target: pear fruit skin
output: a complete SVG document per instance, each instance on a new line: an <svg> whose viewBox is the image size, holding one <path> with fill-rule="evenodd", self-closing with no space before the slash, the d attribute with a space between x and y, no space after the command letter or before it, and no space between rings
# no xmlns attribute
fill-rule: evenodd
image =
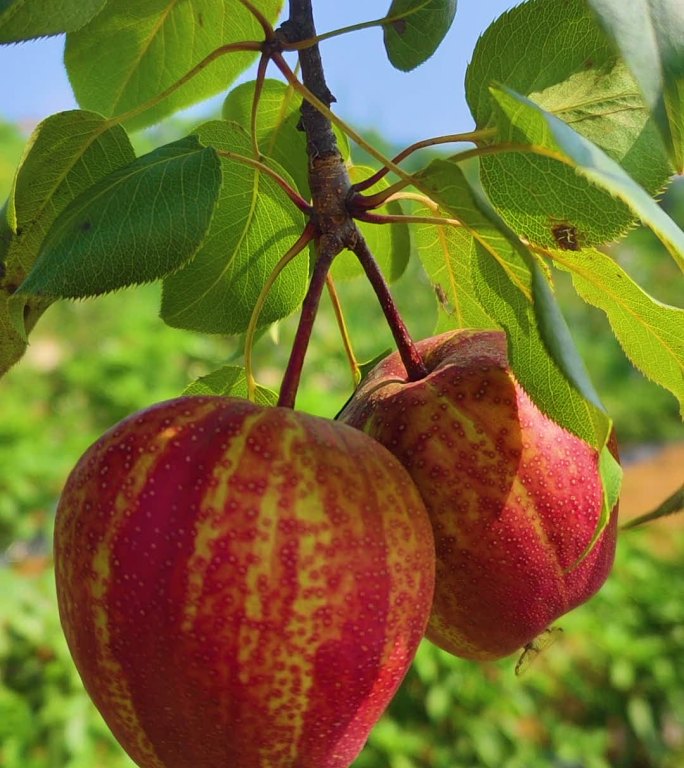
<svg viewBox="0 0 684 768"><path fill-rule="evenodd" d="M506 338L504 332L465 329L437 335L416 344L430 374L418 381L410 381L397 352L387 357L372 370L337 419L364 431L386 447L404 464L423 497L434 528L437 555L435 597L426 635L433 643L461 658L493 661L529 644L559 617L590 598L605 582L614 561L618 507L613 508L608 523L589 555L576 565L594 536L602 513L603 497L598 451L542 414L514 377L507 358ZM611 450L617 459L616 443L611 437Z"/></svg>
<svg viewBox="0 0 684 768"><path fill-rule="evenodd" d="M141 768L345 768L355 759L405 674L424 632L430 611L434 581L434 543L429 519L417 490L400 463L376 442L347 426L283 408L264 408L236 398L185 397L152 406L121 421L89 448L69 476L58 506L55 533L55 567L59 611L68 645L86 689L119 742Z"/></svg>

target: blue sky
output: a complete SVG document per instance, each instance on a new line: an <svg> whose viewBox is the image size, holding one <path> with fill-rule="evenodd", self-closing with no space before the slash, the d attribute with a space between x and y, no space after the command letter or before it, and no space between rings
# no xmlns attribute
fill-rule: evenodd
<svg viewBox="0 0 684 768"><path fill-rule="evenodd" d="M463 80L466 66L479 35L500 13L516 4L513 0L461 0L453 27L437 53L425 64L408 74L399 72L390 65L385 56L380 27L329 40L322 44L322 53L329 85L337 99L336 112L360 128L377 128L391 140L400 143L410 143L418 138L472 129L472 123L463 94ZM51 38L23 44L0 47L0 118L30 125L53 113L76 107L62 63L63 39ZM318 30L322 32L381 16L386 12L388 0L347 1L317 0L314 5ZM204 106L193 110L196 115L210 107Z"/></svg>

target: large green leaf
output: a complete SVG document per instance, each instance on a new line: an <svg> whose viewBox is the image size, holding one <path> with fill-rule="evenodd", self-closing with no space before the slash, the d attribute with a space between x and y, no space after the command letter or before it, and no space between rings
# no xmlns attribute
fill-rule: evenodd
<svg viewBox="0 0 684 768"><path fill-rule="evenodd" d="M239 366L224 366L194 381L184 390L183 395L215 395L248 399L248 388L245 369ZM278 398L276 393L269 389L257 385L255 393L255 399L256 403L267 406L275 406Z"/></svg>
<svg viewBox="0 0 684 768"><path fill-rule="evenodd" d="M598 250L588 249L579 251L550 250L549 253L556 265L571 273L574 285L579 295L587 302L601 309L606 313L614 333L632 363L649 378L672 392L678 399L684 414L684 309L663 304L649 295L609 256Z"/></svg>
<svg viewBox="0 0 684 768"><path fill-rule="evenodd" d="M239 0L184 0L110 0L104 11L83 28L67 36L65 62L74 93L82 106L108 116L123 115L154 100L220 47L231 43L263 40L263 32L257 21ZM130 127L137 128L154 123L169 114L225 90L254 59L255 53L231 52L217 58L188 82L128 121ZM271 21L277 20L283 0L259 0L259 9Z"/></svg>
<svg viewBox="0 0 684 768"><path fill-rule="evenodd" d="M418 255L434 289L438 304L437 332L455 328L485 328L498 327L481 305L473 280L473 261L476 253L477 243L471 231L465 227L446 224L442 225L427 223L413 225L413 237ZM450 218L448 212L420 204L411 212L417 216Z"/></svg>
<svg viewBox="0 0 684 768"><path fill-rule="evenodd" d="M225 157L221 160L225 182L212 225L201 248L193 260L178 272L165 278L161 316L169 325L212 333L238 334L246 330L254 306L261 289L281 256L293 245L305 224L303 216L273 179L257 169ZM262 312L260 326L275 321L293 312L304 297L309 267L303 252L283 272L274 283ZM222 121L212 121L199 126L197 133L203 143L224 151L251 156L251 142L249 136L239 125ZM284 169L275 168L287 179Z"/></svg>
<svg viewBox="0 0 684 768"><path fill-rule="evenodd" d="M359 221L357 223L369 247L386 278L390 281L396 280L404 273L410 256L411 242L409 227L403 223L366 223ZM345 280L365 275L364 271L355 255L349 251L344 251L335 258L330 272L335 279ZM356 183L374 174L374 168L358 165L351 165L348 169L352 183ZM381 215L387 214L394 216L402 215L403 210L399 202L391 201L372 212ZM388 188L389 184L384 177L367 192L372 194Z"/></svg>
<svg viewBox="0 0 684 768"><path fill-rule="evenodd" d="M135 157L126 133L120 126L109 126L102 117L88 112L70 111L53 115L38 125L30 139L15 179L11 195L2 217L3 274L0 280L0 372L4 372L21 357L26 347L26 336L53 298L25 294L17 295L16 291L33 267L50 227L67 206L94 183L133 161Z"/></svg>
<svg viewBox="0 0 684 768"><path fill-rule="evenodd" d="M684 173L684 6L680 0L631 0L627 3L622 0L588 0L608 36L613 40L637 81L669 151L671 159L679 173Z"/></svg>
<svg viewBox="0 0 684 768"><path fill-rule="evenodd" d="M274 160L289 173L301 195L308 200L311 196L308 178L308 163L305 134L299 128L301 99L291 87L279 80L265 79L259 102L257 121L257 135L260 153ZM255 81L250 81L236 86L225 99L222 112L224 119L238 123L248 132L251 127L251 118L255 87ZM341 154L347 161L350 156L350 148L348 139L344 133L334 128Z"/></svg>
<svg viewBox="0 0 684 768"><path fill-rule="evenodd" d="M387 20L384 25L384 43L389 60L395 68L404 71L412 70L432 56L451 27L457 9L457 0L393 0L387 15Z"/></svg>
<svg viewBox="0 0 684 768"><path fill-rule="evenodd" d="M466 97L478 129L493 125L495 108L488 89L493 84L504 84L524 95L539 93L565 81L573 75L580 73L591 79L613 64L616 57L614 51L586 6L585 0L530 0L504 13L492 23L478 40L466 73Z"/></svg>
<svg viewBox="0 0 684 768"><path fill-rule="evenodd" d="M625 206L657 235L680 265L684 268L684 234L647 193L613 160L599 148L574 131L565 123L541 109L527 98L508 89L490 88L492 93L501 109L502 122L506 123L512 140L530 145L532 149L549 151L557 156L560 162L551 160L558 165L565 164L571 170ZM559 246L559 227L563 227L564 238L569 230L563 222L556 222L550 227ZM583 231L578 230L573 236L571 248L582 244ZM597 215L609 216L611 211L598 209Z"/></svg>
<svg viewBox="0 0 684 768"><path fill-rule="evenodd" d="M22 293L68 298L93 296L132 284L155 280L180 267L196 253L209 227L221 186L221 166L215 150L200 145L196 137L190 136L176 142L163 146L106 176L76 198L55 222L46 236L37 262L20 289Z"/></svg>
<svg viewBox="0 0 684 768"><path fill-rule="evenodd" d="M0 43L16 42L46 36L75 31L87 23L104 8L107 0L0 0Z"/></svg>
<svg viewBox="0 0 684 768"><path fill-rule="evenodd" d="M415 177L416 185L459 221L470 231L476 241L473 256L473 280L480 302L486 313L505 329L508 336L511 365L522 385L543 411L556 421L597 448L602 448L608 437L610 423L590 382L539 264L500 219L482 193L464 175L458 164L452 161L436 160L424 171Z"/></svg>
<svg viewBox="0 0 684 768"><path fill-rule="evenodd" d="M499 134L491 143L513 141L509 126L501 123L489 86L505 84L569 124L623 166L651 195L661 191L673 171L656 125L647 108L636 81L616 55L583 0L532 0L500 17L479 41L467 75L467 96L479 128L497 126ZM544 245L554 245L554 227L572 225L585 244L600 244L617 238L634 221L631 209L600 188L589 186L571 169L549 158L512 153L482 157L482 181L492 201L509 225L529 240Z"/></svg>

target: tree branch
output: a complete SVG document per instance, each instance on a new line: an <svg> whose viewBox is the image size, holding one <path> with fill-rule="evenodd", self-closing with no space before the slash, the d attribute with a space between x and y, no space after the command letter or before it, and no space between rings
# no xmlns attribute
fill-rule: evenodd
<svg viewBox="0 0 684 768"><path fill-rule="evenodd" d="M345 248L352 246L357 237L356 226L347 209L347 199L352 186L330 119L309 102L303 101L301 109L300 128L305 132L309 162L309 179L314 210L313 219L321 234L330 236L325 248L336 251L335 255ZM326 108L335 100L326 83L318 44L299 52L303 84ZM290 17L278 31L280 39L285 42L294 43L314 37L316 32L310 0L290 0Z"/></svg>

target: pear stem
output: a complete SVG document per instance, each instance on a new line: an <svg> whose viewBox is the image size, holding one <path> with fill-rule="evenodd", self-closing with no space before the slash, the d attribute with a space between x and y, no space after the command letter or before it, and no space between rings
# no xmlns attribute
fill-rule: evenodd
<svg viewBox="0 0 684 768"><path fill-rule="evenodd" d="M310 339L322 292L326 284L326 279L333 260L338 251L335 243L328 243L326 236L322 236L318 242L318 255L306 295L303 302L298 326L288 362L283 378L279 395L278 406L290 408L294 408L297 392L301 377L304 360Z"/></svg>
<svg viewBox="0 0 684 768"><path fill-rule="evenodd" d="M352 249L359 260L375 292L392 333L398 350L410 381L416 381L426 377L429 373L400 313L383 274L377 262L361 233Z"/></svg>

